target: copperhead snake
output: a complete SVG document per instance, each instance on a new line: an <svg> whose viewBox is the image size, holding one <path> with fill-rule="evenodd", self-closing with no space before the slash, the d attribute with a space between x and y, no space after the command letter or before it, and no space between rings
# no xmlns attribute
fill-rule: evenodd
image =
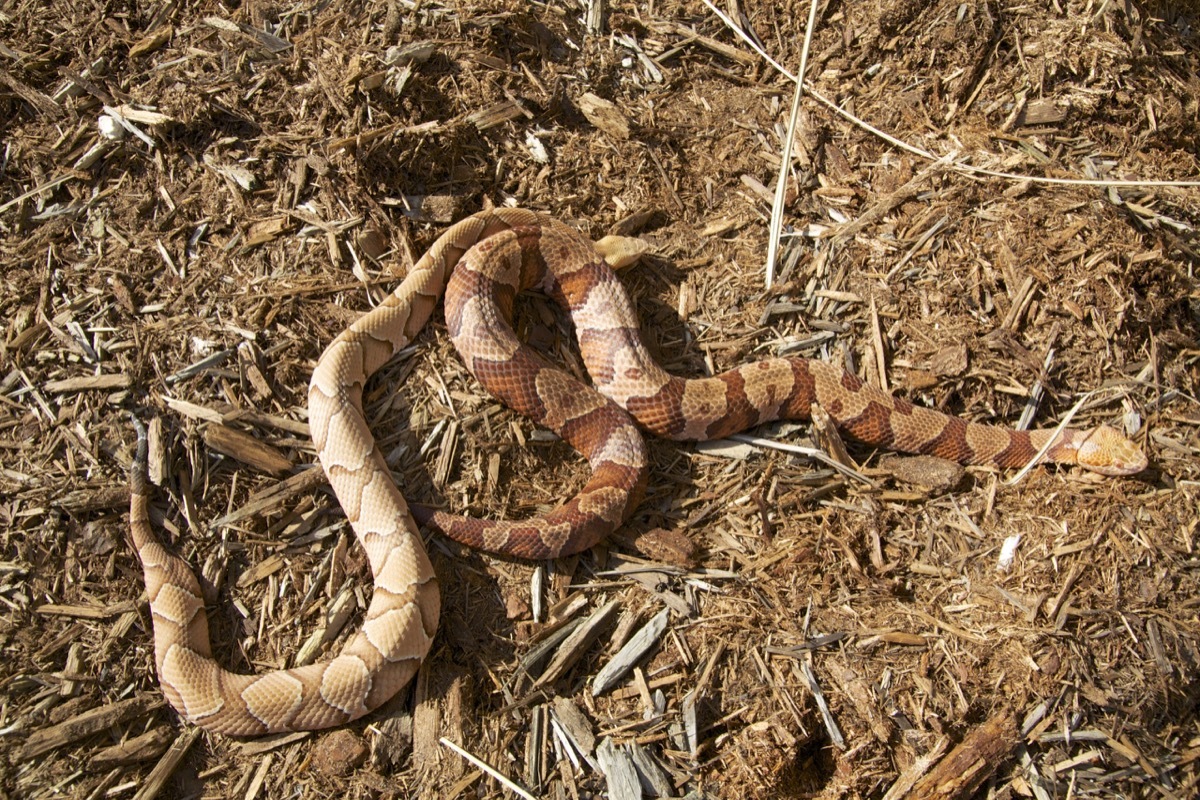
<svg viewBox="0 0 1200 800"><path fill-rule="evenodd" d="M330 727L358 718L384 703L410 681L431 646L441 608L437 582L415 523L370 432L361 407L366 379L418 335L445 289L445 318L450 334L471 372L500 400L560 435L588 459L593 475L578 495L543 517L518 521L472 520L434 511L421 521L470 546L530 559L550 558L587 549L627 520L642 497L648 473L643 437L629 417L656 435L682 440L718 438L770 420L807 417L813 402L828 412L841 429L861 441L893 449L1006 468L1026 465L1053 438L1042 459L1081 466L1106 475L1132 475L1147 466L1143 452L1113 429L1022 432L968 422L894 398L827 363L797 358L774 358L748 364L710 378L686 380L664 373L641 343L633 307L614 271L596 256L591 243L567 225L535 212L500 208L469 217L448 228L386 300L337 337L320 357L309 386L309 423L319 459L369 561L375 585L362 627L331 661L251 675L230 673L213 660L201 590L188 564L161 545L149 524L145 434L141 429L131 475L131 538L142 563L153 622L156 670L169 703L192 723L230 735L248 735ZM509 323L516 293L536 285L570 310L593 388L548 365L517 339Z"/></svg>

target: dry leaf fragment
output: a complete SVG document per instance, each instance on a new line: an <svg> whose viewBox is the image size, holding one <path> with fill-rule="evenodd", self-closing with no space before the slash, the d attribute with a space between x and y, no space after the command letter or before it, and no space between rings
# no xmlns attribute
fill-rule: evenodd
<svg viewBox="0 0 1200 800"><path fill-rule="evenodd" d="M356 243L361 253L373 260L378 261L387 253L390 247L387 237L374 225L369 225L357 236Z"/></svg>
<svg viewBox="0 0 1200 800"><path fill-rule="evenodd" d="M312 751L312 764L315 770L323 775L333 777L346 775L364 762L368 754L368 749L361 737L346 729L341 729L319 738Z"/></svg>
<svg viewBox="0 0 1200 800"><path fill-rule="evenodd" d="M422 40L402 46L389 47L384 58L384 63L390 66L412 63L425 63L436 51L437 47L436 42L428 40Z"/></svg>
<svg viewBox="0 0 1200 800"><path fill-rule="evenodd" d="M635 539L634 546L642 553L653 560L683 567L693 567L697 560L697 547L694 541L681 531L656 528L642 534Z"/></svg>
<svg viewBox="0 0 1200 800"><path fill-rule="evenodd" d="M591 93L586 93L579 98L578 104L580 109L589 122L606 133L619 139L627 139L631 136L629 122L614 104Z"/></svg>
<svg viewBox="0 0 1200 800"><path fill-rule="evenodd" d="M932 372L939 377L954 376L959 376L965 373L969 364L968 350L965 344L959 344L940 349L929 359L929 365Z"/></svg>
<svg viewBox="0 0 1200 800"><path fill-rule="evenodd" d="M924 391L938 385L939 381L938 377L931 371L919 369L910 369L905 376L905 384L910 390L917 391Z"/></svg>
<svg viewBox="0 0 1200 800"><path fill-rule="evenodd" d="M908 456L893 454L887 454L880 459L879 468L889 472L895 479L911 486L925 487L938 495L955 488L966 472L962 466L946 459L926 455Z"/></svg>

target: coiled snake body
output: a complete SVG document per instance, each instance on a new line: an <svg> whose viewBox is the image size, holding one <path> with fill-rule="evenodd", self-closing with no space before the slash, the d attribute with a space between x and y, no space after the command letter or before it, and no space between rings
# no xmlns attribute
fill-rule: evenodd
<svg viewBox="0 0 1200 800"><path fill-rule="evenodd" d="M543 517L519 521L477 520L433 512L425 522L469 546L526 558L550 558L587 549L625 521L640 501L646 483L647 461L642 437L628 416L655 434L675 439L712 439L778 418L806 418L814 402L856 439L897 450L938 455L965 463L1013 467L1026 465L1052 439L1044 460L1078 464L1107 475L1136 474L1147 462L1138 448L1112 429L1022 432L972 423L896 399L829 364L805 359L767 359L710 378L687 380L665 374L641 343L633 307L613 270L597 258L589 241L563 223L529 211L501 208L467 217L444 232L387 300L336 338L320 358L309 386L309 423L321 464L368 557L375 586L362 628L331 661L256 675L232 674L212 658L201 590L189 566L159 543L149 523L145 436L141 432L131 477L131 536L143 566L153 620L157 672L168 701L188 720L215 731L243 735L330 727L364 715L390 698L411 679L430 647L441 607L436 580L414 521L367 426L361 406L364 382L420 332L445 288L446 325L470 370L497 398L559 434L588 459L593 475L578 495ZM546 364L515 337L509 321L516 292L537 285L571 310L583 357L595 389Z"/></svg>

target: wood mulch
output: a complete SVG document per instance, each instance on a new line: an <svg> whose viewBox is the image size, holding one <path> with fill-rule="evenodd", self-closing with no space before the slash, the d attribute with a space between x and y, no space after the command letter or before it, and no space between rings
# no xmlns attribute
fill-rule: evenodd
<svg viewBox="0 0 1200 800"><path fill-rule="evenodd" d="M918 151L902 149L808 95L798 119L778 281L763 289L768 220L794 86L702 2L160 1L5 0L0 10L0 684L0 796L16 798L537 797L1190 798L1200 782L1200 401L1199 188L1135 182L1195 180L1200 173L1200 17L1184 2L870 0L820 4L807 72L816 93ZM492 558L430 536L445 608L436 645L414 684L374 716L334 731L238 742L184 725L158 692L142 575L126 538L132 412L156 422L163 452L155 524L205 580L216 650L231 669L260 671L333 652L361 620L370 574L314 462L304 405L311 366L335 333L381 297L448 223L492 203L543 209L596 237L618 230L644 237L653 254L625 273L648 343L669 369L695 376L777 352L831 360L898 395L972 419L1052 427L1082 400L1071 425L1113 424L1135 435L1152 467L1134 478L1100 479L1075 469L1036 468L1014 484L997 471L902 459L845 442L857 471L741 440L700 446L653 442L649 493L630 524L593 552L547 565ZM463 369L438 319L367 388L368 416L407 498L489 518L538 513L583 484L585 466L568 448L489 398ZM779 64L798 68L808 3L718 3ZM570 327L540 298L519 302L520 333L564 368L583 375ZM840 452L839 440L804 423L751 432L757 437ZM1120 186L1038 182L1035 178L1134 181Z"/></svg>

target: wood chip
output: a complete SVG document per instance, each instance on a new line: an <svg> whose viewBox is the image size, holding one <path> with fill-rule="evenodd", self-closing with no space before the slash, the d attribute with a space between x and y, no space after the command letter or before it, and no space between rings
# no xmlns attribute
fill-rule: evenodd
<svg viewBox="0 0 1200 800"><path fill-rule="evenodd" d="M968 733L959 745L955 747L904 796L914 798L937 798L947 800L971 798L980 786L992 776L1013 749L1019 745L1014 717L1010 711L1002 710Z"/></svg>
<svg viewBox="0 0 1200 800"><path fill-rule="evenodd" d="M820 406L813 404L810 408L810 414L813 437L819 446L831 460L852 470L859 470L858 466L849 453L840 432L830 415Z"/></svg>
<svg viewBox="0 0 1200 800"><path fill-rule="evenodd" d="M631 761L639 777L639 781L646 789L649 795L655 797L672 797L675 788L669 774L647 748L634 741L628 745L628 753Z"/></svg>
<svg viewBox="0 0 1200 800"><path fill-rule="evenodd" d="M158 727L138 736L123 741L115 745L95 751L90 757L90 766L101 769L132 764L156 758L162 755L176 736L169 728Z"/></svg>
<svg viewBox="0 0 1200 800"><path fill-rule="evenodd" d="M597 749L597 759L604 774L609 798L613 800L640 800L643 796L636 768L628 752L614 744L612 738L605 738Z"/></svg>
<svg viewBox="0 0 1200 800"><path fill-rule="evenodd" d="M293 218L287 215L281 215L253 223L249 228L243 246L245 248L250 248L273 241L279 237L293 230L295 226Z"/></svg>
<svg viewBox="0 0 1200 800"><path fill-rule="evenodd" d="M214 520L209 524L214 528L230 525L249 517L270 513L296 495L309 491L328 482L327 476L319 466L312 466L288 478L253 495L238 509Z"/></svg>
<svg viewBox="0 0 1200 800"><path fill-rule="evenodd" d="M16 756L17 761L23 761L38 757L57 748L72 744L82 739L134 719L138 719L166 704L160 693L140 695L104 706L97 707L50 727L33 732L19 749Z"/></svg>
<svg viewBox="0 0 1200 800"><path fill-rule="evenodd" d="M561 727L578 751L586 757L593 755L595 748L595 736L591 723L575 703L566 697L558 696L552 701L551 710L554 719Z"/></svg>
<svg viewBox="0 0 1200 800"><path fill-rule="evenodd" d="M62 107L52 98L32 87L6 70L0 69L0 83L6 86L15 94L31 106L39 113L52 119L56 119L62 116L64 112Z"/></svg>
<svg viewBox="0 0 1200 800"><path fill-rule="evenodd" d="M613 687L653 647L657 644L666 630L669 619L669 609L664 608L648 623L636 632L621 649L594 677L591 693L593 697L598 696Z"/></svg>
<svg viewBox="0 0 1200 800"><path fill-rule="evenodd" d="M518 103L512 100L505 100L471 113L467 116L467 120L481 131L498 126L524 115L525 111Z"/></svg>
<svg viewBox="0 0 1200 800"><path fill-rule="evenodd" d="M535 687L555 682L575 663L579 660L599 635L619 606L619 601L613 599L597 609L562 642L559 646L553 658L545 670L534 683Z"/></svg>
<svg viewBox="0 0 1200 800"><path fill-rule="evenodd" d="M293 465L292 460L275 448L242 431L222 424L212 423L204 427L203 436L205 444L214 450L268 474L279 476L290 470Z"/></svg>
<svg viewBox="0 0 1200 800"><path fill-rule="evenodd" d="M168 43L174 34L174 27L167 25L155 29L132 45L129 50L129 58L139 58L160 49Z"/></svg>
<svg viewBox="0 0 1200 800"><path fill-rule="evenodd" d="M36 608L37 613L42 615L74 617L83 619L102 620L111 618L127 612L134 608L133 601L127 601L107 606L91 606L76 604L43 604Z"/></svg>
<svg viewBox="0 0 1200 800"><path fill-rule="evenodd" d="M159 795L202 732L200 728L191 728L180 733L167 751L151 771L138 790L133 796L133 800L151 800Z"/></svg>
<svg viewBox="0 0 1200 800"><path fill-rule="evenodd" d="M808 662L804 661L798 666L804 678L821 714L830 742L840 749L846 749L845 740L824 696L824 694L813 670Z"/></svg>
<svg viewBox="0 0 1200 800"><path fill-rule="evenodd" d="M88 391L109 391L117 389L125 389L132 386L132 378L126 374L100 374L102 375L85 376L47 382L44 386L45 391L53 393L68 393Z"/></svg>

